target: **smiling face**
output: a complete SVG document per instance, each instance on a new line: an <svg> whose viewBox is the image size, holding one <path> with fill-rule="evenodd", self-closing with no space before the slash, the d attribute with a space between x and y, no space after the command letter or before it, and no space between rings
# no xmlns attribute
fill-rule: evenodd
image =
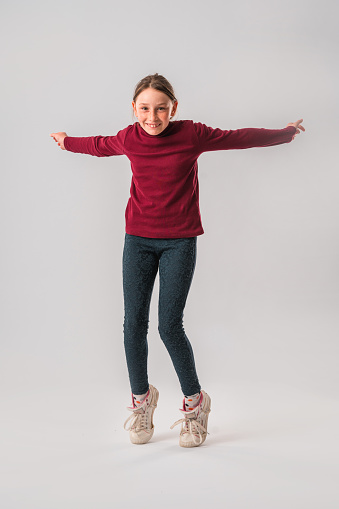
<svg viewBox="0 0 339 509"><path fill-rule="evenodd" d="M160 134L168 125L170 121L170 117L174 115L176 111L178 102L173 103L169 96L162 92L152 88L147 88L138 95L135 103L133 100L132 104L135 115L138 119L141 126L147 133L154 135Z"/></svg>

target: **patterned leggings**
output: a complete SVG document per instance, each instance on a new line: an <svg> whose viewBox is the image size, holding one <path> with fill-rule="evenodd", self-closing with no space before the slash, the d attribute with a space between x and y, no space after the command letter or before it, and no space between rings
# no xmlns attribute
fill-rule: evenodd
<svg viewBox="0 0 339 509"><path fill-rule="evenodd" d="M159 268L158 332L171 358L184 395L191 395L199 392L201 388L196 371L193 350L183 328L183 313L194 272L196 261L197 237L167 239L161 238L150 238L132 235L125 233L125 240L123 252L123 270L124 314L124 344L131 389L133 394L144 394L149 389L147 370L148 345L147 340L150 304L155 278Z"/></svg>

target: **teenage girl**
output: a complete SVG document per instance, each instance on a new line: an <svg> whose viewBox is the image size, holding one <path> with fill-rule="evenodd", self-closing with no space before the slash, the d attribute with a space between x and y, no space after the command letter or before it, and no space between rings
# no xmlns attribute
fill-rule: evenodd
<svg viewBox="0 0 339 509"><path fill-rule="evenodd" d="M133 111L138 121L121 130L114 136L70 137L64 132L51 133L62 150L102 157L117 155L126 155L131 163L132 176L130 194L125 213L126 226L122 261L123 269L124 315L124 344L131 389L132 405L128 408L132 413L123 425L129 432L131 443L144 444L150 440L154 432L153 415L159 396L158 390L148 382L147 367L148 346L147 339L150 303L155 279L159 269L159 284L158 331L172 360L184 396L181 411L183 417L172 425L182 424L178 444L183 447L199 446L206 440L208 417L211 408L211 397L201 388L197 374L192 347L183 327L183 313L195 268L198 236L204 233L199 208L199 189L197 160L200 154L209 151L271 146L291 142L300 131L306 131L301 124L303 119L290 123L284 128L275 130L252 128L229 130L215 129L191 120L171 120L176 113L178 104L173 88L166 78L157 73L145 77L136 85L132 103ZM130 428L126 428L126 423L131 419Z"/></svg>

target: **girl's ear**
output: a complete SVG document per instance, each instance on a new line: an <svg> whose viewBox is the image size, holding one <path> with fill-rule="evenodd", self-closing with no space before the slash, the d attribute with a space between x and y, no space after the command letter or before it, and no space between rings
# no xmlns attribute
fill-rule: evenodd
<svg viewBox="0 0 339 509"><path fill-rule="evenodd" d="M176 112L178 104L178 101L176 101L173 106L172 111L172 116L174 116Z"/></svg>

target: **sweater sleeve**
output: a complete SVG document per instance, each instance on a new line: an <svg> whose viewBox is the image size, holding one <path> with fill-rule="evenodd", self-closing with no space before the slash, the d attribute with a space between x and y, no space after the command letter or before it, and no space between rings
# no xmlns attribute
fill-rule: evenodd
<svg viewBox="0 0 339 509"><path fill-rule="evenodd" d="M197 139L199 153L210 151L236 149L243 149L255 147L263 147L277 145L290 142L296 131L295 126L289 126L282 129L247 128L232 130L223 130L216 128L209 127L202 122L193 123Z"/></svg>
<svg viewBox="0 0 339 509"><path fill-rule="evenodd" d="M68 136L64 138L64 146L66 150L71 152L87 154L99 157L106 157L116 155L124 155L124 142L127 128L120 131L114 136L106 136L76 137L72 137Z"/></svg>

